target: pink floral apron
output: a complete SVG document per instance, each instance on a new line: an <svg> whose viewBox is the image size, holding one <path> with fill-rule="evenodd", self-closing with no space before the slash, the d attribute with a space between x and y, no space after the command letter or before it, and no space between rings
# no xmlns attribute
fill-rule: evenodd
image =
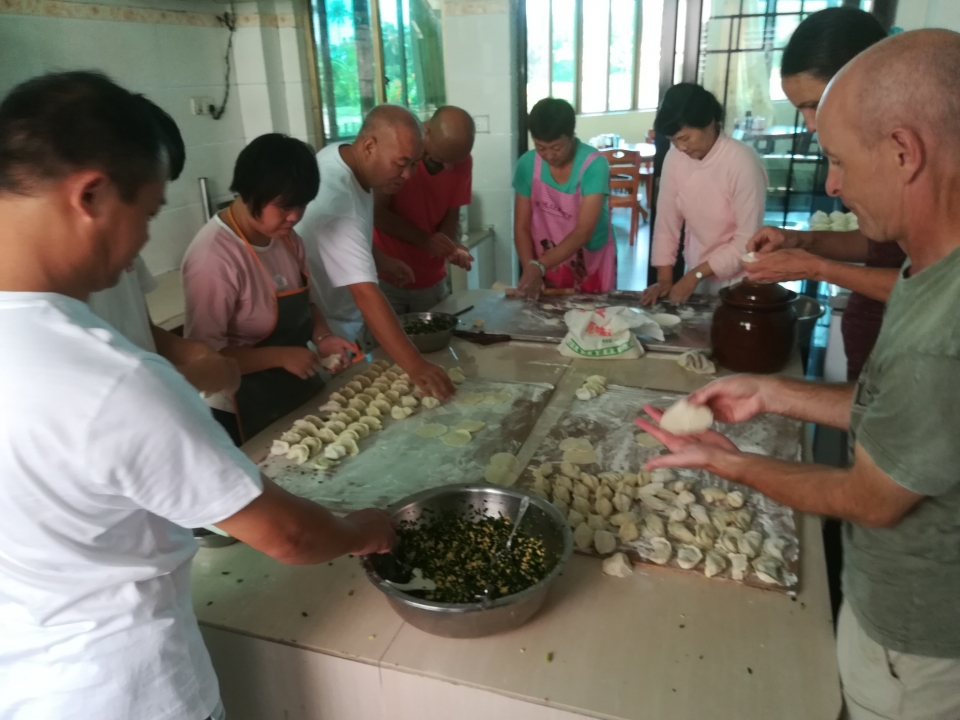
<svg viewBox="0 0 960 720"><path fill-rule="evenodd" d="M584 171L600 153L592 153L583 162L577 180L575 193L569 194L556 189L541 179L544 164L540 155L536 154L531 196L532 208L531 232L533 239L535 256L539 258L556 246L576 227L582 196L580 185ZM591 251L583 248L561 265L547 271L545 281L547 286L561 288L574 288L578 291L588 293L605 293L614 289L616 284L616 246L608 214L608 240L599 251Z"/></svg>

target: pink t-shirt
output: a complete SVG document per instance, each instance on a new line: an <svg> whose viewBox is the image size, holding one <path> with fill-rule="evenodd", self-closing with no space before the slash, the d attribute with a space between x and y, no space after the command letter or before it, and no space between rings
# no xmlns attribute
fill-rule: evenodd
<svg viewBox="0 0 960 720"><path fill-rule="evenodd" d="M200 230L187 250L181 268L185 301L185 337L202 342L216 350L226 347L250 347L265 339L274 329L277 310L276 293L288 292L303 287L302 276L308 274L303 243L297 233L292 233L288 241L274 238L267 247L249 246L215 215Z"/></svg>
<svg viewBox="0 0 960 720"><path fill-rule="evenodd" d="M701 160L695 160L674 148L669 149L664 163L657 204L657 217L652 247L651 262L655 267L672 266L676 260L682 225L686 223L684 259L688 270L707 261L719 281L733 278L743 272L741 257L746 253L746 243L763 224L767 176L760 159L752 148L741 142L721 134L710 152Z"/></svg>

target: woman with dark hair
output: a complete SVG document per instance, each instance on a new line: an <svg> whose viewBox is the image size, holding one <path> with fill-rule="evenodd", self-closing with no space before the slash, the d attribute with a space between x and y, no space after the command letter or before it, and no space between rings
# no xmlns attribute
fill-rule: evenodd
<svg viewBox="0 0 960 720"><path fill-rule="evenodd" d="M684 302L694 293L713 294L741 277L743 272L742 258L748 241L762 224L767 180L761 161L752 148L722 133L723 109L714 95L699 85L682 83L669 88L653 123L657 135L669 137L673 145L664 161L657 204L657 217L651 251L651 262L657 269L658 281L642 293L642 303L651 305L663 297L675 304ZM684 259L687 272L674 284L673 268L676 262L682 228L684 233Z"/></svg>
<svg viewBox="0 0 960 720"><path fill-rule="evenodd" d="M844 232L822 231L804 232L764 226L751 241L748 250L757 252L758 262L746 264L750 279L769 282L796 280L825 281L853 291L843 315L841 327L847 359L847 380L856 381L878 337L886 301L906 256L896 243L879 243L869 240L858 230ZM802 114L809 130L816 131L816 110L829 81L848 62L865 49L887 36L878 20L868 13L852 7L838 7L816 12L800 23L784 50L781 69L782 86L786 95Z"/></svg>
<svg viewBox="0 0 960 720"><path fill-rule="evenodd" d="M200 230L187 250L182 267L186 309L185 336L202 342L237 361L242 377L240 388L231 397L221 392L206 399L214 414L238 445L306 401L322 387L320 357L339 357L332 370L345 365L351 344L332 333L311 294L304 244L293 228L319 190L319 170L312 149L301 141L279 134L267 134L254 139L237 157L231 189L239 196Z"/></svg>
<svg viewBox="0 0 960 720"><path fill-rule="evenodd" d="M536 147L520 157L514 174L515 206L514 232L516 249L523 269L517 289L524 296L536 298L543 287L574 288L581 292L604 293L614 289L616 282L616 248L610 222L609 199L609 164L603 156L575 136L575 110L563 99L544 98L531 109L527 125Z"/></svg>

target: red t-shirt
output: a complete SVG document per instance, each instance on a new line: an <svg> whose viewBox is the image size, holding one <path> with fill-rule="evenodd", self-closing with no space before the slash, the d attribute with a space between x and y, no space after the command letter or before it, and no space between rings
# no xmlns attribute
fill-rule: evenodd
<svg viewBox="0 0 960 720"><path fill-rule="evenodd" d="M469 157L449 170L444 169L435 175L430 175L422 160L418 163L414 174L391 199L390 209L418 228L429 233L435 232L449 209L470 204L472 189L472 158ZM412 289L423 289L438 284L446 275L446 261L406 242L401 241L374 229L374 244L385 254L403 261L411 267L415 276L415 282L408 287ZM391 278L380 273L380 278L390 282Z"/></svg>

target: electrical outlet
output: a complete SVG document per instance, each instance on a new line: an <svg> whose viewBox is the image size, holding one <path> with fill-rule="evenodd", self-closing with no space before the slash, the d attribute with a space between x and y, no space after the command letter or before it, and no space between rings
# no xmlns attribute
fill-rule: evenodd
<svg viewBox="0 0 960 720"><path fill-rule="evenodd" d="M489 124L489 115L474 115L475 129L476 133L490 133Z"/></svg>
<svg viewBox="0 0 960 720"><path fill-rule="evenodd" d="M208 115L210 106L214 104L213 98L206 96L190 97L190 110L192 115Z"/></svg>

